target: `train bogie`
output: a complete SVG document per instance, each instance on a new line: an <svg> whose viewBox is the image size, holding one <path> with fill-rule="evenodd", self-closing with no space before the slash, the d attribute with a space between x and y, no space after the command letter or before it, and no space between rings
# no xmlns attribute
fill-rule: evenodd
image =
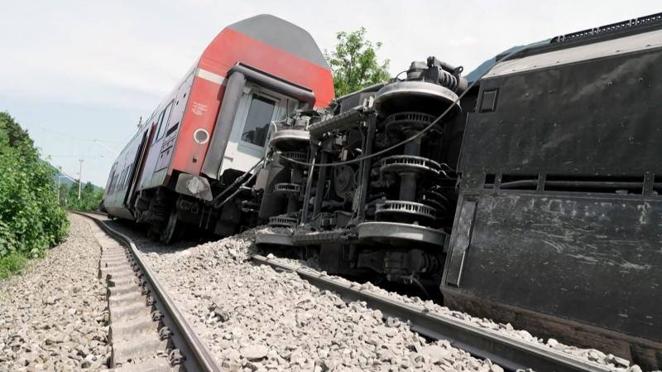
<svg viewBox="0 0 662 372"><path fill-rule="evenodd" d="M451 162L457 160L462 122L462 109L458 95L468 88L465 80L460 76L462 69L430 57L426 62L413 62L407 73L407 78L372 87L337 100L333 106L322 112L300 113L289 120L278 124L270 143L273 155L267 167L269 174L268 192L262 200L261 215L269 218L269 226L276 229L260 231L257 235L257 243L301 246L318 251L321 263L329 272L351 274L376 273L393 282L406 283L438 282L454 210L456 174Z"/></svg>

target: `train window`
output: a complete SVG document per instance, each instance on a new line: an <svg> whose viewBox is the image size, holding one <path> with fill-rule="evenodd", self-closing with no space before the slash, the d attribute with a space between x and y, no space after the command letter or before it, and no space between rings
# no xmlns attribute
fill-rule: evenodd
<svg viewBox="0 0 662 372"><path fill-rule="evenodd" d="M116 169L117 163L116 163L112 166L107 187L107 194L110 195L113 193L114 179L115 181L116 173Z"/></svg>
<svg viewBox="0 0 662 372"><path fill-rule="evenodd" d="M120 176L120 172L118 169L118 172L114 174L112 188L114 193L115 192L116 192L118 188L119 185L118 184Z"/></svg>
<svg viewBox="0 0 662 372"><path fill-rule="evenodd" d="M122 182L122 188L124 189L126 187L128 175L128 168L125 168L124 172L124 176Z"/></svg>
<svg viewBox="0 0 662 372"><path fill-rule="evenodd" d="M286 101L286 111L283 116L283 118L289 116L296 111L297 107L299 106L299 102L298 101L293 99L287 98Z"/></svg>
<svg viewBox="0 0 662 372"><path fill-rule="evenodd" d="M120 188L124 189L126 186L126 181L128 173L128 169L126 167L123 173L122 183L122 187Z"/></svg>
<svg viewBox="0 0 662 372"><path fill-rule="evenodd" d="M243 131L241 137L242 141L254 144L260 146L264 146L276 105L275 101L262 96L254 95L251 101Z"/></svg>
<svg viewBox="0 0 662 372"><path fill-rule="evenodd" d="M163 110L158 116L154 123L154 126L156 133L153 138L153 143L154 143L160 138L159 135L160 130L164 112Z"/></svg>
<svg viewBox="0 0 662 372"><path fill-rule="evenodd" d="M119 173L115 174L113 181L113 191L116 192L119 186L120 171Z"/></svg>
<svg viewBox="0 0 662 372"><path fill-rule="evenodd" d="M121 190L122 188L122 179L124 175L123 171L121 171L116 181L116 185L115 186L116 190Z"/></svg>
<svg viewBox="0 0 662 372"><path fill-rule="evenodd" d="M180 122L176 122L171 126L173 127L169 128L166 134L166 137L173 133L178 127L179 123Z"/></svg>
<svg viewBox="0 0 662 372"><path fill-rule="evenodd" d="M127 167L127 182L128 184L131 180L131 175L133 168L134 163L129 163Z"/></svg>
<svg viewBox="0 0 662 372"><path fill-rule="evenodd" d="M106 187L106 192L108 195L112 195L112 187L114 174L112 170L110 175L108 183Z"/></svg>
<svg viewBox="0 0 662 372"><path fill-rule="evenodd" d="M165 128L167 125L173 105L173 101L171 101L162 112L159 120L158 129L157 133L156 140L158 140L162 138L164 133L165 133Z"/></svg>

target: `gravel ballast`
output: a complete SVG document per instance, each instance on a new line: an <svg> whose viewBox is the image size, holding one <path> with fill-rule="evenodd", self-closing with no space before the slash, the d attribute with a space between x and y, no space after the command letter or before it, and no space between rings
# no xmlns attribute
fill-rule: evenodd
<svg viewBox="0 0 662 372"><path fill-rule="evenodd" d="M107 342L108 338L106 303L106 288L104 282L97 278L100 250L87 219L77 215L69 214L71 224L69 236L65 242L47 252L45 258L32 261L23 273L0 282L0 371L43 370L74 371L85 369L97 370L106 368L111 349Z"/></svg>
<svg viewBox="0 0 662 372"><path fill-rule="evenodd" d="M546 339L536 337L526 330L515 329L510 323L499 323L487 318L478 318L463 312L449 309L432 301L391 292L367 282L360 285L362 291L388 297L404 303L422 308L429 313L452 317L472 326L477 326L490 331L516 339L548 348L597 365L605 366L614 371L638 372L642 369L638 365L633 365L626 359L591 348L581 348L564 344L552 338ZM319 267L315 259L310 259L306 261L279 257L273 258L276 262L280 262L297 267L303 267L324 273ZM328 276L347 284L352 284L349 280L336 276L330 275ZM273 228L264 228L263 232L273 230Z"/></svg>
<svg viewBox="0 0 662 372"><path fill-rule="evenodd" d="M116 225L135 238L149 263L156 271L201 338L223 366L232 370L299 370L304 371L385 370L500 371L502 367L475 358L445 341L429 342L410 330L407 324L393 318L383 319L381 312L369 309L361 302L346 304L335 294L314 287L294 273L274 271L271 267L252 265L249 257L257 251L254 245L255 229L236 236L182 250L186 243L174 248L152 242L120 225ZM430 312L452 317L497 333L552 349L615 371L637 372L642 370L625 359L595 350L564 345L553 339L543 340L524 330L516 330L509 324L501 324L485 318L477 318L432 302L387 291L369 283L362 283L360 289L424 308ZM314 266L314 260L307 262L278 258L288 264Z"/></svg>
<svg viewBox="0 0 662 372"><path fill-rule="evenodd" d="M384 318L380 311L371 309L361 302L346 303L334 293L318 289L293 273L276 271L269 266L258 266L250 263L250 256L255 253L255 229L236 236L191 247L191 242L168 247L150 241L123 225L110 221L110 225L133 237L148 263L217 361L225 370L242 371L290 370L295 371L393 371L397 370L444 371L503 371L500 366L476 358L444 341L429 342L411 330L408 325L394 318ZM0 372L7 371L106 369L111 351L108 341L108 320L105 283L97 277L101 250L88 219L70 214L71 228L67 241L47 252L46 257L31 262L24 273L0 282ZM564 345L553 339L544 340L510 326L449 309L435 303L386 291L369 283L363 283L361 289L424 308L429 312L445 315L498 333L553 349L619 371L640 371L639 366L630 366L628 361L593 349L585 349ZM314 261L306 263L290 259L274 258L290 264L314 266Z"/></svg>
<svg viewBox="0 0 662 372"><path fill-rule="evenodd" d="M236 371L262 371L271 370L304 371L387 371L406 370L429 371L502 371L502 367L475 358L445 341L429 342L410 330L407 324L393 318L384 320L381 312L367 308L364 303L354 302L347 304L334 293L319 290L293 273L280 273L267 266L257 266L247 262L254 249L254 231L250 230L240 235L182 250L159 250L160 245L132 234L147 260L195 330L223 368Z"/></svg>
<svg viewBox="0 0 662 372"><path fill-rule="evenodd" d="M564 344L553 338L545 339L536 337L526 330L516 329L509 323L499 323L487 318L479 318L463 312L449 309L430 300L423 300L417 297L412 297L385 290L368 282L359 285L362 292L371 293L393 299L403 303L417 307L428 313L450 317L472 326L477 326L491 332L495 333L553 350L558 353L567 354L576 359L585 361L599 366L603 366L613 371L641 372L641 367L632 364L626 359L591 348L582 348ZM308 264L315 261L310 260L305 263L298 260L272 257L271 260L316 272ZM349 280L331 275L327 276L346 284L353 284Z"/></svg>

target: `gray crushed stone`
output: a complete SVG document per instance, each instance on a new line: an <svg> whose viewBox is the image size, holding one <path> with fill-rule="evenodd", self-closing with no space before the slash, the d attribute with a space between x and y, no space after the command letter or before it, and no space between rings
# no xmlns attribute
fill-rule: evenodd
<svg viewBox="0 0 662 372"><path fill-rule="evenodd" d="M357 370L389 371L394 370L500 371L502 367L475 358L444 341L428 342L410 330L407 324L393 318L383 319L381 312L370 309L362 302L345 303L336 295L327 291L321 291L292 273L279 273L268 267L253 265L247 262L252 254L259 253L254 244L255 234L261 227L219 241L207 243L186 249L186 244L167 248L143 238L140 242L141 248L161 279L175 294L175 299L184 310L195 329L225 368L233 370L330 370L334 371ZM424 307L427 311L452 317L506 336L537 344L616 371L638 372L642 369L625 359L593 349L581 348L563 344L554 339L545 340L522 330L484 318L477 318L432 302L387 291L368 282L360 285L362 290L385 296L413 305ZM305 261L277 258L285 263L319 269L315 258Z"/></svg>
<svg viewBox="0 0 662 372"><path fill-rule="evenodd" d="M24 273L0 282L0 371L24 371L47 370L69 371L106 369L111 350L108 339L105 284L97 278L100 249L94 237L88 221L84 218L76 215L68 215L71 222L69 237L64 243L48 251L45 258L32 261Z"/></svg>
<svg viewBox="0 0 662 372"><path fill-rule="evenodd" d="M239 235L179 251L166 250L159 251L156 244L143 239L136 239L147 260L200 337L223 368L233 371L394 371L398 370L429 371L502 371L500 366L475 358L445 341L429 342L410 330L407 324L393 318L384 319L381 312L367 308L366 303L358 302L346 303L334 293L320 290L292 273L280 273L267 266L256 266L247 262L254 251L254 229Z"/></svg>
<svg viewBox="0 0 662 372"><path fill-rule="evenodd" d="M470 325L475 326L516 339L550 348L558 352L567 354L575 358L584 360L601 366L605 366L614 371L625 372L638 372L642 369L636 365L631 365L629 360L591 348L581 348L564 344L553 338L545 339L535 336L525 330L516 329L509 323L498 323L490 319L475 317L463 312L449 309L430 300L422 300L421 298L408 296L388 291L369 282L360 284L360 290L391 298L407 304L423 308L430 313L450 316ZM326 274L324 271L319 270L318 262L313 258L305 261L278 257L268 256L276 261ZM329 274L329 276L347 284L352 283L344 278Z"/></svg>

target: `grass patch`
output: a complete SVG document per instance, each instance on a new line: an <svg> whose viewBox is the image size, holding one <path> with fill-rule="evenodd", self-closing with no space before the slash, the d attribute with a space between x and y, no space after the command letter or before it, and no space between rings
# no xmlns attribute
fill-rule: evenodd
<svg viewBox="0 0 662 372"><path fill-rule="evenodd" d="M14 252L4 257L0 257L0 279L4 279L8 277L13 274L20 272L25 265L27 260L24 256L18 253Z"/></svg>

